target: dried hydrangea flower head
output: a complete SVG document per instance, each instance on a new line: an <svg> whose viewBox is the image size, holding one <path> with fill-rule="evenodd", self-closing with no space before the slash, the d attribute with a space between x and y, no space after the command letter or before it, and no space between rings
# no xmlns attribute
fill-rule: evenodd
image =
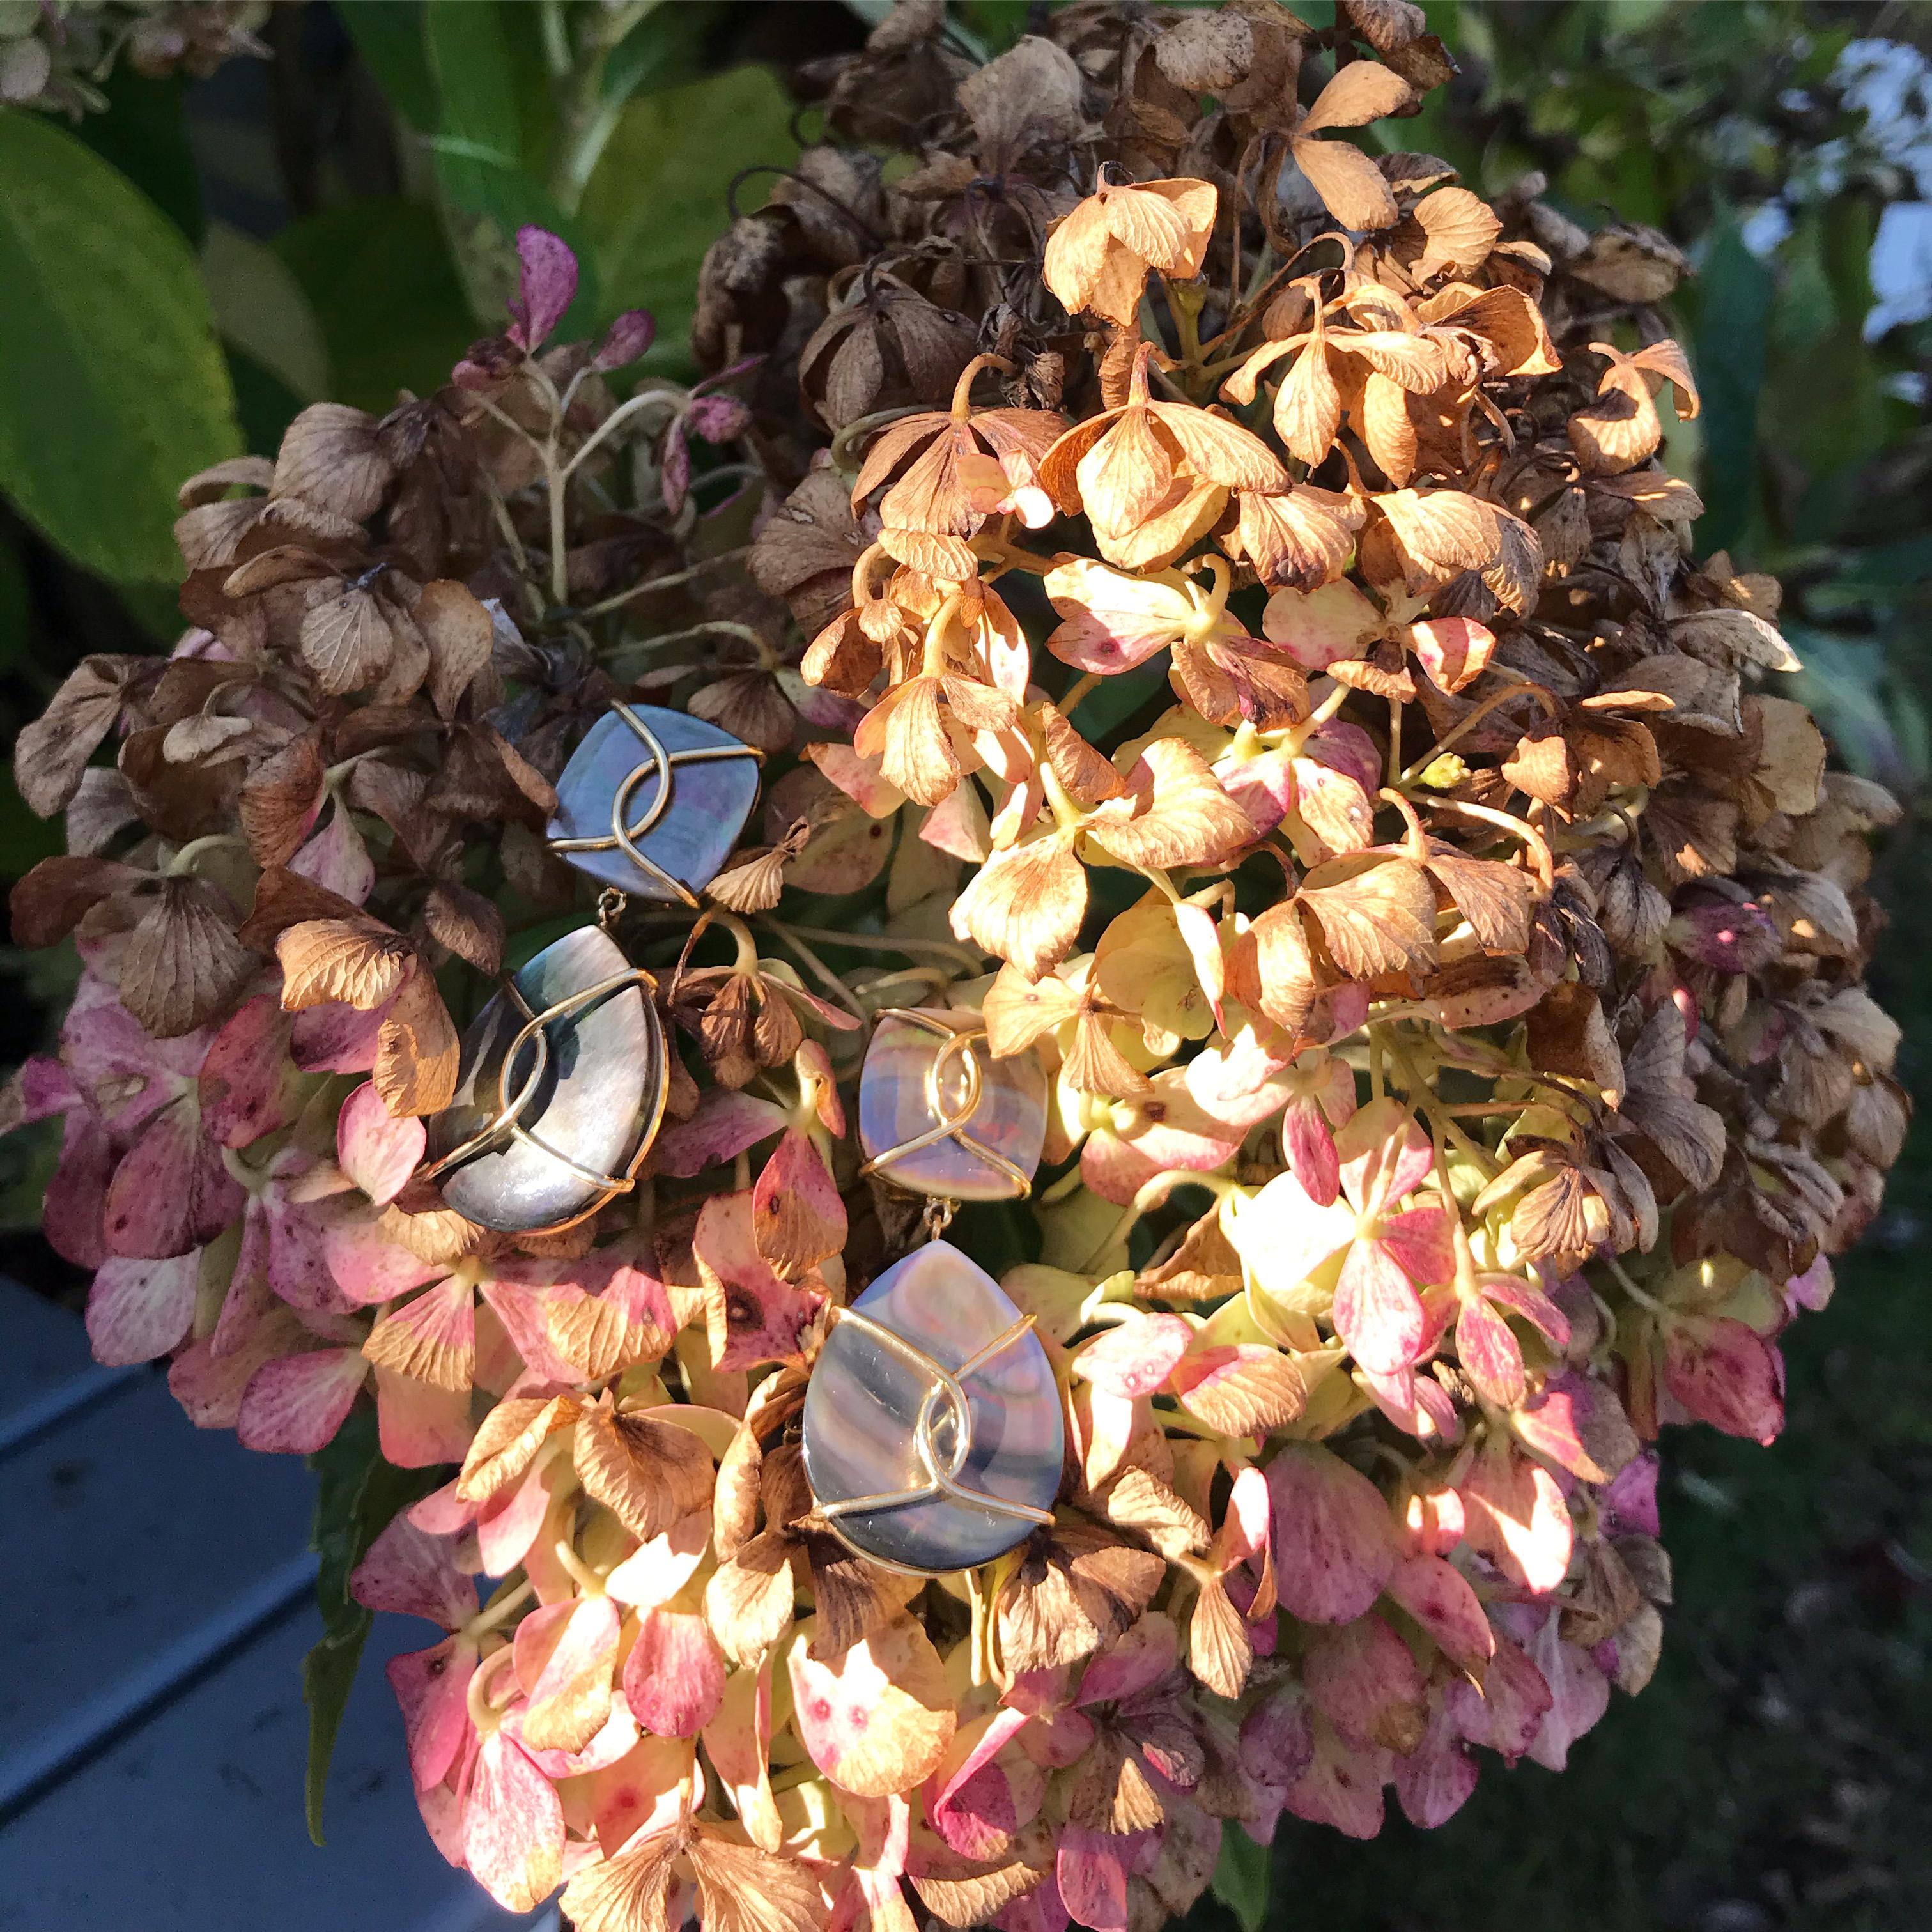
<svg viewBox="0 0 1932 1932"><path fill-rule="evenodd" d="M1549 1765L1655 1666L1671 1585L1655 1498L1660 1426L1694 1419L1768 1442L1783 1420L1778 1336L1872 1216L1906 1126L1894 1026L1866 994L1868 836L1896 812L1878 788L1831 771L1817 728L1766 676L1790 668L1772 582L1688 554L1696 493L1660 464L1664 410L1697 408L1657 280L1606 290L1619 232L1572 230L1520 184L1492 209L1431 157L1354 142L1451 71L1416 7L1352 0L1319 32L1262 0L1208 13L1076 2L988 65L968 62L931 0L912 0L816 74L827 135L707 259L694 332L705 381L608 386L649 333L628 316L597 346L552 340L574 286L567 250L532 232L512 326L386 418L311 408L273 462L224 465L184 491L188 634L171 659L90 658L20 745L22 789L70 838L15 896L24 939L78 935L86 969L58 1058L22 1070L10 1114L64 1123L49 1234L96 1274L88 1322L104 1360L160 1358L190 1415L267 1450L315 1450L370 1402L392 1463L450 1474L376 1539L356 1592L441 1633L392 1667L427 1826L508 1908L549 1895L586 1932L682 1923L791 1932L859 1923L1152 1928L1194 1900L1232 1830L1264 1842L1283 1811L1370 1837L1386 1802L1433 1826L1468 1798L1484 1752ZM1051 1518L980 1568L933 1578L868 1561L815 1498L802 1440L819 1359L844 1310L919 1244L922 1197L867 1174L858 1083L882 1014L938 1010L1044 1105L1039 1166L998 1289L1040 1338L1065 1446ZM466 1222L424 1185L424 1118L449 1098L460 1012L587 902L542 838L569 753L616 698L684 709L766 754L760 820L701 897L618 926L658 979L670 1115L637 1190L563 1236L519 1240Z"/></svg>

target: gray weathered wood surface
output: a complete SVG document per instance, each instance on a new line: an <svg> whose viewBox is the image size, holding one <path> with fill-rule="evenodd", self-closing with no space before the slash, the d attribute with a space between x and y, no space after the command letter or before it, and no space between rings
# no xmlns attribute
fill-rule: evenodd
<svg viewBox="0 0 1932 1932"><path fill-rule="evenodd" d="M228 1435L195 1431L153 1371L95 1367L78 1320L13 1284L0 1280L0 1550L13 1612L0 1672L0 1927L5 1932L506 1932L508 1928L555 1928L554 1911L514 1919L440 1858L422 1828L410 1790L400 1722L381 1671L388 1656L434 1640L429 1627L404 1618L379 1618L338 1741L328 1799L326 1848L310 1844L302 1819L306 1714L301 1694L300 1660L319 1632L306 1536L313 1481L298 1460L250 1455Z"/></svg>

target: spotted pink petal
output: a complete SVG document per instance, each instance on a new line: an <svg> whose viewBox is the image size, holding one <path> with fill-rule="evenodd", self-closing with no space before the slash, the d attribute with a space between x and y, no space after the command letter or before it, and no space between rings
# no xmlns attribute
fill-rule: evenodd
<svg viewBox="0 0 1932 1932"><path fill-rule="evenodd" d="M368 1072L375 1065L382 1027L388 1016L393 1001L365 1012L341 1003L330 1002L304 1009L290 1017L290 1054L296 1065L304 1072Z"/></svg>
<svg viewBox="0 0 1932 1932"><path fill-rule="evenodd" d="M1060 1893L1072 1922L1098 1932L1125 1932L1128 1924L1128 1882L1142 1848L1156 1835L1148 1832L1117 1836L1070 1825L1061 1827L1056 1853L1055 1876Z"/></svg>
<svg viewBox="0 0 1932 1932"><path fill-rule="evenodd" d="M62 1026L62 1058L82 1091L98 1096L112 1094L112 1101L98 1100L108 1129L118 1139L132 1139L140 1125L194 1085L213 1037L208 1028L168 1041L157 1041L121 1006L112 987L91 970L83 974Z"/></svg>
<svg viewBox="0 0 1932 1932"><path fill-rule="evenodd" d="M602 373L610 373L639 359L650 346L657 332L654 318L649 310L635 308L622 312L612 322L591 358L591 367Z"/></svg>
<svg viewBox="0 0 1932 1932"><path fill-rule="evenodd" d="M502 1729L482 1742L464 1815L463 1852L469 1870L507 1912L527 1912L549 1896L561 1878L566 1831L562 1805L555 1789L521 1745Z"/></svg>
<svg viewBox="0 0 1932 1932"><path fill-rule="evenodd" d="M1402 1198L1421 1184L1434 1167L1433 1148L1428 1137L1404 1102L1390 1095L1360 1108L1335 1136L1342 1187L1359 1212L1375 1212Z"/></svg>
<svg viewBox="0 0 1932 1932"><path fill-rule="evenodd" d="M1418 1287L1446 1283L1454 1279L1456 1258L1451 1222L1447 1208L1440 1201L1426 1200L1415 1207L1396 1214L1384 1213L1378 1217L1377 1243Z"/></svg>
<svg viewBox="0 0 1932 1932"><path fill-rule="evenodd" d="M1616 1392L1604 1384L1580 1373L1567 1372L1547 1377L1541 1389L1514 1412L1511 1424L1522 1442L1536 1454L1583 1480L1598 1480L1616 1454L1628 1454L1634 1438Z"/></svg>
<svg viewBox="0 0 1932 1932"><path fill-rule="evenodd" d="M474 1436L470 1391L446 1391L380 1367L374 1372L380 1444L384 1459L400 1468L431 1468L462 1461Z"/></svg>
<svg viewBox="0 0 1932 1932"><path fill-rule="evenodd" d="M351 1093L344 1103L337 1121L337 1156L342 1171L377 1205L386 1204L400 1193L422 1158L426 1143L426 1129L421 1118L392 1115L372 1081L363 1082Z"/></svg>
<svg viewBox="0 0 1932 1932"><path fill-rule="evenodd" d="M200 1103L202 1130L220 1146L240 1148L292 1122L299 1108L300 1096L296 1070L290 1059L290 1017L282 1012L278 996L269 992L247 1001L215 1034L199 1072Z"/></svg>
<svg viewBox="0 0 1932 1932"><path fill-rule="evenodd" d="M1382 1493L1374 1484L1330 1450L1316 1444L1288 1443L1278 1452L1266 1472L1274 1505L1274 1532L1278 1588L1282 1606L1305 1622L1345 1622L1365 1612L1382 1592L1400 1556L1395 1526Z"/></svg>
<svg viewBox="0 0 1932 1932"><path fill-rule="evenodd" d="M1496 636L1487 626L1474 620L1457 617L1420 621L1411 628L1412 648L1432 682L1445 692L1458 692L1486 669L1496 650Z"/></svg>
<svg viewBox="0 0 1932 1932"><path fill-rule="evenodd" d="M106 1126L90 1108L76 1107L64 1116L61 1153L42 1204L42 1228L51 1246L63 1258L82 1268L98 1268L109 1256L105 1229L106 1198L117 1157Z"/></svg>
<svg viewBox="0 0 1932 1932"><path fill-rule="evenodd" d="M1392 1374L1412 1365L1420 1355L1426 1324L1423 1307L1409 1278L1384 1245L1375 1240L1357 1239L1351 1244L1344 1259L1330 1312L1335 1330L1364 1369L1380 1374Z"/></svg>
<svg viewBox="0 0 1932 1932"><path fill-rule="evenodd" d="M1438 1382L1408 1366L1388 1374L1370 1370L1357 1364L1358 1375L1378 1408L1395 1425L1426 1442L1453 1444L1460 1439L1461 1424L1454 1401ZM1425 1350L1432 1344L1425 1339Z"/></svg>
<svg viewBox="0 0 1932 1932"><path fill-rule="evenodd" d="M134 1146L116 1166L107 1192L104 1225L108 1247L115 1254L153 1259L179 1256L212 1240L242 1216L247 1197L222 1160L222 1151L203 1134L194 1096L185 1095L151 1118Z"/></svg>
<svg viewBox="0 0 1932 1932"><path fill-rule="evenodd" d="M191 1424L198 1429L236 1429L244 1393L257 1371L266 1364L310 1346L312 1340L296 1317L286 1310L275 1309L230 1353L216 1354L210 1337L190 1342L176 1354L169 1370L169 1390Z"/></svg>
<svg viewBox="0 0 1932 1932"><path fill-rule="evenodd" d="M403 1714L412 1780L418 1792L441 1782L472 1734L467 1705L467 1688L478 1659L476 1641L454 1635L428 1649L392 1657L385 1672Z"/></svg>
<svg viewBox="0 0 1932 1932"><path fill-rule="evenodd" d="M1465 1747L1460 1730L1446 1710L1436 1714L1420 1745L1408 1756L1396 1759L1394 1783L1403 1814L1412 1824L1425 1829L1436 1828L1454 1816L1473 1793L1479 1779L1479 1769L1472 1754Z"/></svg>
<svg viewBox="0 0 1932 1932"><path fill-rule="evenodd" d="M1623 1533L1633 1531L1656 1537L1662 1533L1656 1496L1660 1463L1654 1450L1646 1450L1624 1466L1600 1492L1599 1504L1611 1533Z"/></svg>
<svg viewBox="0 0 1932 1932"><path fill-rule="evenodd" d="M1284 1112L1282 1128L1283 1149L1289 1168L1312 1201L1324 1207L1335 1202L1340 1190L1340 1164L1333 1133L1318 1104L1312 1097L1291 1101Z"/></svg>
<svg viewBox="0 0 1932 1932"><path fill-rule="evenodd" d="M730 1160L784 1128L789 1116L777 1104L739 1090L720 1088L706 1092L692 1118L668 1127L660 1135L650 1156L652 1171L668 1177L687 1179L712 1165Z"/></svg>
<svg viewBox="0 0 1932 1932"><path fill-rule="evenodd" d="M373 1306L448 1274L448 1264L424 1261L382 1234L373 1218L352 1214L332 1222L326 1228L322 1244L329 1273L342 1293L356 1306Z"/></svg>
<svg viewBox="0 0 1932 1932"><path fill-rule="evenodd" d="M158 1260L112 1258L104 1262L94 1276L86 1304L86 1327L96 1360L107 1365L124 1365L153 1360L170 1352L185 1336L194 1318L201 1254L199 1250L176 1257Z"/></svg>
<svg viewBox="0 0 1932 1932"><path fill-rule="evenodd" d="M429 1534L406 1514L399 1515L381 1532L350 1577L350 1594L367 1609L419 1616L448 1630L456 1630L476 1615L478 1606L476 1586L454 1563L457 1537Z"/></svg>
<svg viewBox="0 0 1932 1932"><path fill-rule="evenodd" d="M843 1250L848 1226L847 1213L836 1184L813 1140L796 1127L789 1127L760 1169L753 1190L752 1208L754 1225L771 1225L781 1201L788 1202L809 1216L818 1231L803 1254L773 1257L794 1267L802 1261L808 1264Z"/></svg>
<svg viewBox="0 0 1932 1932"><path fill-rule="evenodd" d="M968 1858L990 1858L1002 1850L1010 1835L1035 1815L1046 1783L1030 1761L1014 1753L1006 1765L995 1762L1006 1745L1031 1720L1026 1712L1004 1706L986 1716L962 1726L943 1765L923 1787L927 1820L955 1851ZM1024 1796L1034 1808L1022 1816L1022 1793L1016 1792L1011 1767L1022 1765L1028 1772Z"/></svg>
<svg viewBox="0 0 1932 1932"><path fill-rule="evenodd" d="M795 1357L805 1332L823 1303L824 1296L782 1280L758 1251L754 1234L752 1190L707 1198L700 1210L694 1239L694 1253L724 1288L725 1343L716 1366L729 1370Z"/></svg>
<svg viewBox="0 0 1932 1932"><path fill-rule="evenodd" d="M236 1426L243 1447L269 1453L315 1454L334 1438L367 1378L369 1365L356 1348L321 1349L269 1362L256 1371L242 1397Z"/></svg>
<svg viewBox="0 0 1932 1932"><path fill-rule="evenodd" d="M1420 1709L1427 1698L1427 1682L1408 1647L1381 1617L1370 1615L1315 1634L1304 1657L1302 1676L1310 1700L1342 1737L1358 1747L1388 1742L1387 1732L1408 1712Z"/></svg>
<svg viewBox="0 0 1932 1932"><path fill-rule="evenodd" d="M290 1200L285 1192L272 1186L262 1203L268 1234L268 1280L273 1291L292 1307L313 1313L337 1313L354 1306L337 1285L328 1259L328 1234L352 1212L360 1220L366 1213L362 1204L304 1203Z"/></svg>
<svg viewBox="0 0 1932 1932"><path fill-rule="evenodd" d="M1479 1394L1486 1401L1500 1408L1513 1408L1523 1401L1526 1391L1525 1368L1520 1346L1506 1322L1480 1296L1472 1296L1461 1304L1456 1324L1456 1348L1459 1362Z"/></svg>
<svg viewBox="0 0 1932 1932"><path fill-rule="evenodd" d="M1393 1754L1379 1747L1357 1747L1317 1714L1312 1721L1313 1757L1309 1768L1286 1793L1286 1808L1306 1821L1330 1825L1348 1837L1366 1840L1378 1836L1384 1820L1383 1786L1390 1774Z"/></svg>
<svg viewBox="0 0 1932 1932"><path fill-rule="evenodd" d="M1721 1317L1708 1324L1678 1323L1671 1327L1666 1336L1664 1380L1670 1393L1689 1414L1725 1432L1768 1444L1780 1433L1784 1420L1783 1358L1775 1346L1741 1322Z"/></svg>
<svg viewBox="0 0 1932 1932"><path fill-rule="evenodd" d="M1388 1580L1388 1594L1423 1627L1459 1668L1479 1676L1496 1648L1495 1635L1474 1591L1462 1573L1438 1556L1418 1554L1404 1558Z"/></svg>
<svg viewBox="0 0 1932 1932"><path fill-rule="evenodd" d="M1189 1348L1194 1332L1185 1319L1176 1314L1142 1315L1111 1328L1081 1348L1072 1361L1074 1372L1109 1394L1130 1399L1152 1394L1165 1383Z"/></svg>
<svg viewBox="0 0 1932 1932"><path fill-rule="evenodd" d="M625 1664L622 1682L626 1700L640 1726L662 1737L693 1738L715 1717L724 1695L725 1670L722 1654L700 1614L652 1607L641 1612L634 1643Z"/></svg>
<svg viewBox="0 0 1932 1932"><path fill-rule="evenodd" d="M556 327L576 296L579 268L574 253L560 236L532 224L519 228L515 238L520 270L518 297L507 304L512 322L506 334L516 346L534 352Z"/></svg>
<svg viewBox="0 0 1932 1932"><path fill-rule="evenodd" d="M1485 1670L1480 1686L1460 1679L1451 1679L1444 1690L1445 1707L1469 1741L1492 1748L1511 1762L1528 1752L1553 1702L1551 1690L1538 1667L1516 1642L1499 1634L1494 1653Z"/></svg>

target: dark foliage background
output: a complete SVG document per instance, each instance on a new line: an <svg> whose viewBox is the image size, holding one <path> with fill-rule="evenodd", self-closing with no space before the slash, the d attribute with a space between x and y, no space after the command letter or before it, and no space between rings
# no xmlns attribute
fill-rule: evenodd
<svg viewBox="0 0 1932 1932"><path fill-rule="evenodd" d="M586 264L572 333L641 302L661 320L652 368L678 367L698 262L734 196L751 206L814 123L785 82L800 61L857 44L882 5L685 0L351 0L277 6L262 32L273 52L195 81L113 76L106 110L80 122L0 109L0 725L10 742L82 652L164 647L178 627L167 569L173 481L236 449L271 451L296 410L322 395L383 409L400 387L429 388L501 302L514 226L534 219L566 235ZM1587 227L1616 213L1660 230L1696 266L1679 304L1706 406L1668 453L1706 497L1700 547L1783 576L1801 686L1846 761L1905 794L1908 813L1880 857L1879 891L1894 914L1874 988L1906 1028L1902 1076L1932 1098L1932 902L1924 810L1932 700L1932 9L1805 0L1426 0L1464 74L1404 128L1402 146L1442 153L1485 194L1538 170L1556 206ZM1244 1932L1314 1923L1351 1932L1478 1932L1537 1922L1568 1932L1759 1932L1779 1927L1898 1932L1932 1918L1932 1308L1924 1292L1932 1151L1922 1127L1894 1178L1884 1220L1840 1273L1834 1305L1787 1337L1790 1426L1771 1453L1698 1430L1670 1443L1664 1506L1677 1582L1663 1669L1641 1700L1618 1702L1559 1778L1531 1766L1490 1778L1449 1827L1425 1835L1396 1819L1372 1846L1294 1824L1245 1872ZM32 1133L0 1144L0 1268L74 1301L85 1285L33 1232L52 1146ZM75 970L70 957L0 954L0 1065L42 1043ZM7 784L0 791L0 869L11 879L58 844ZM1026 28L1027 0L970 0L955 12L968 44L992 52ZM1195 1919L1219 1932L1236 1915L1214 1904Z"/></svg>

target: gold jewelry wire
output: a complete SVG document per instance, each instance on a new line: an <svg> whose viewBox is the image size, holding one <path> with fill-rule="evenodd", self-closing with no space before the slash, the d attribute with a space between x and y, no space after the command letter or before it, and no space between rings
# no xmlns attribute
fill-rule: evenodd
<svg viewBox="0 0 1932 1932"><path fill-rule="evenodd" d="M1030 1313L1020 1318L952 1371L898 1332L850 1308L837 1310L835 1324L854 1324L926 1377L928 1385L915 1425L913 1442L927 1480L914 1487L817 1502L818 1514L836 1527L840 1516L905 1507L940 1497L1043 1526L1054 1521L1052 1511L981 1490L958 1480L958 1473L972 1450L972 1418L963 1380L1033 1330L1035 1318ZM944 1465L937 1451L938 1407L942 1400L948 1406L953 1424L952 1451ZM932 1574L888 1562L885 1566L920 1575Z"/></svg>
<svg viewBox="0 0 1932 1932"><path fill-rule="evenodd" d="M689 908L697 910L700 902L684 884L644 854L636 842L652 831L672 802L676 767L683 765L745 756L761 764L764 754L752 746L737 743L668 752L637 711L622 700L614 700L611 707L642 742L647 754L626 776L613 794L610 834L555 838L547 841L550 850L560 854L620 850L647 878L658 882L673 898ZM659 781L655 796L634 825L626 823L632 801L645 782L655 776Z"/></svg>
<svg viewBox="0 0 1932 1932"><path fill-rule="evenodd" d="M897 1018L941 1040L944 1043L927 1068L925 1081L926 1103L936 1124L872 1157L860 1169L860 1175L890 1172L893 1163L947 1138L1004 1176L1011 1185L1013 1198L1025 1199L1030 1192L1031 1178L1010 1160L964 1130L976 1114L985 1093L983 1072L973 1044L987 1037L984 1024L954 1027L920 1010L886 1006L880 1010L878 1018ZM950 1106L945 1090L945 1079L955 1059L962 1061L966 1083L956 1111Z"/></svg>
<svg viewBox="0 0 1932 1932"><path fill-rule="evenodd" d="M497 1107L484 1126L421 1172L431 1180L494 1147L506 1137L531 1148L604 1192L596 1208L636 1187L638 1168L655 1136L664 1102L666 1084L661 1075L664 1048L650 990L655 990L656 978L644 968L634 967L566 995L539 1012L534 1011L514 976L506 976L503 989L526 1020L501 1057L496 1074ZM628 1174L616 1177L584 1166L521 1126L521 1117L530 1107L550 1066L550 1050L547 1028L554 1022L570 1017L610 994L633 986L646 990L643 1002L648 1030L656 1035L660 1073L656 1099ZM530 1071L513 1094L509 1081L526 1046L535 1048Z"/></svg>

